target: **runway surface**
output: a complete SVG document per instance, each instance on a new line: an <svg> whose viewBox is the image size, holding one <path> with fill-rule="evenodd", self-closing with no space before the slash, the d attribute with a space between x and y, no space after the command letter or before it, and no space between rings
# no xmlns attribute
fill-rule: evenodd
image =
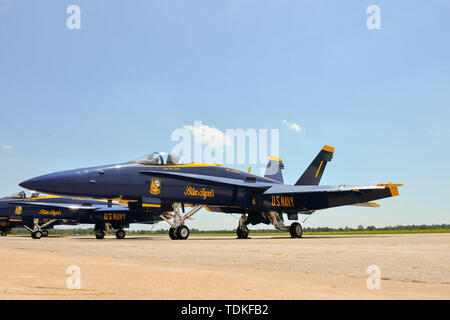
<svg viewBox="0 0 450 320"><path fill-rule="evenodd" d="M292 239L284 236L254 237L241 241L233 237L204 237L192 236L187 240L172 241L168 237L156 236L142 237L132 236L119 240L112 236L101 240L91 237L52 237L36 240L23 236L0 237L0 299L450 299L450 234L395 234L391 235L317 236L306 236L301 239ZM367 286L367 279L371 275L365 272L370 265L379 266L382 288L369 290ZM65 273L70 265L80 266L81 289L68 289L66 283L71 274Z"/></svg>

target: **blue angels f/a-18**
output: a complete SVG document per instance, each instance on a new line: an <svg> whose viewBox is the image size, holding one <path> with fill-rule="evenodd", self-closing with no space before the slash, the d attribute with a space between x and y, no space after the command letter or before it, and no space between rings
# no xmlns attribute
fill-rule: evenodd
<svg viewBox="0 0 450 320"><path fill-rule="evenodd" d="M105 235L104 230L112 231L116 229L116 237L122 240L125 236L125 232L123 229L129 227L129 223L137 223L154 224L162 219L147 213L148 209L136 210L130 215L128 206L122 203L115 201L108 205L107 201L56 196L41 196L37 193L33 193L30 198L22 191L16 195L8 197L0 198L0 234L5 237L12 228L24 228L31 232L32 239L38 239L48 236L48 230L58 225L95 224L96 239L102 239ZM164 217L169 218L168 213Z"/></svg>
<svg viewBox="0 0 450 320"><path fill-rule="evenodd" d="M185 220L203 208L213 212L236 213L241 214L237 230L238 238L247 238L249 231L247 226L262 223L273 224L276 229L289 231L293 238L300 238L302 234L302 227L297 221L288 226L284 225L285 217L289 220L298 220L298 214L310 214L318 210L347 205L378 206L370 201L398 195L398 184L358 185L318 185L328 162L332 159L334 148L325 145L306 170L293 186L284 184L281 170L284 166L280 158L270 157L264 177L215 164L195 163L180 164L180 157L174 154L154 153L144 158L119 164L106 165L53 173L41 176L23 182L19 185L25 188L50 194L101 199L106 199L110 208L114 200L126 201L131 214L147 208L147 214L157 220L166 220L170 225L169 234L172 239L187 239L190 231L185 224ZM189 212L185 213L186 208L192 208Z"/></svg>

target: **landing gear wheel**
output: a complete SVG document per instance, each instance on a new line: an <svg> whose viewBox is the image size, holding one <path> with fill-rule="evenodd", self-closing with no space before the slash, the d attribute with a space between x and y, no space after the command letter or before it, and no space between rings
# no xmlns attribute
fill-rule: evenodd
<svg viewBox="0 0 450 320"><path fill-rule="evenodd" d="M34 239L40 239L42 236L42 232L40 231L35 231L31 233L31 237Z"/></svg>
<svg viewBox="0 0 450 320"><path fill-rule="evenodd" d="M302 228L300 224L296 222L295 222L291 224L290 229L290 234L292 238L301 238L302 236Z"/></svg>
<svg viewBox="0 0 450 320"><path fill-rule="evenodd" d="M103 239L105 235L106 234L102 231L96 231L95 235L96 239Z"/></svg>
<svg viewBox="0 0 450 320"><path fill-rule="evenodd" d="M176 233L176 229L172 227L169 230L169 236L172 240L176 240L178 239Z"/></svg>
<svg viewBox="0 0 450 320"><path fill-rule="evenodd" d="M186 240L189 236L189 228L183 224L176 229L176 235L178 239L182 240Z"/></svg>
<svg viewBox="0 0 450 320"><path fill-rule="evenodd" d="M249 229L247 228L242 228L238 227L236 231L236 232L238 239L247 239L249 234Z"/></svg>
<svg viewBox="0 0 450 320"><path fill-rule="evenodd" d="M1 235L2 237L7 236L7 232L3 231L2 230Z"/></svg>
<svg viewBox="0 0 450 320"><path fill-rule="evenodd" d="M42 233L42 237L48 237L49 232L47 231L49 230L43 230Z"/></svg>
<svg viewBox="0 0 450 320"><path fill-rule="evenodd" d="M116 233L116 238L119 239L124 239L126 234L124 230L123 229L119 229Z"/></svg>

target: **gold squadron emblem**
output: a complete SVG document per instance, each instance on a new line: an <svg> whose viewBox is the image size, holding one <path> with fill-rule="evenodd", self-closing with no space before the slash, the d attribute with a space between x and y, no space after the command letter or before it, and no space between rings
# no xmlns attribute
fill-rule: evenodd
<svg viewBox="0 0 450 320"><path fill-rule="evenodd" d="M15 215L21 215L22 213L22 207L20 206L16 206L15 211Z"/></svg>
<svg viewBox="0 0 450 320"><path fill-rule="evenodd" d="M161 179L159 178L152 178L151 183L150 192L152 195L156 195L160 194L161 190Z"/></svg>

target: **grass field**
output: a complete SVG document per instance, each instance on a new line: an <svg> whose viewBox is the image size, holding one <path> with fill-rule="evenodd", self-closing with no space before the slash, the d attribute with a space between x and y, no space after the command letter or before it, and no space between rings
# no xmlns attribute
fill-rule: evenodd
<svg viewBox="0 0 450 320"><path fill-rule="evenodd" d="M363 231L353 231L331 232L304 232L303 235L339 235L376 234L403 234L426 233L450 233L450 229L422 229L420 230L385 230ZM272 232L274 233L266 232L254 232L250 231L250 235L259 236L289 235L289 232ZM191 233L191 236L224 236L235 235L234 231L229 233Z"/></svg>

